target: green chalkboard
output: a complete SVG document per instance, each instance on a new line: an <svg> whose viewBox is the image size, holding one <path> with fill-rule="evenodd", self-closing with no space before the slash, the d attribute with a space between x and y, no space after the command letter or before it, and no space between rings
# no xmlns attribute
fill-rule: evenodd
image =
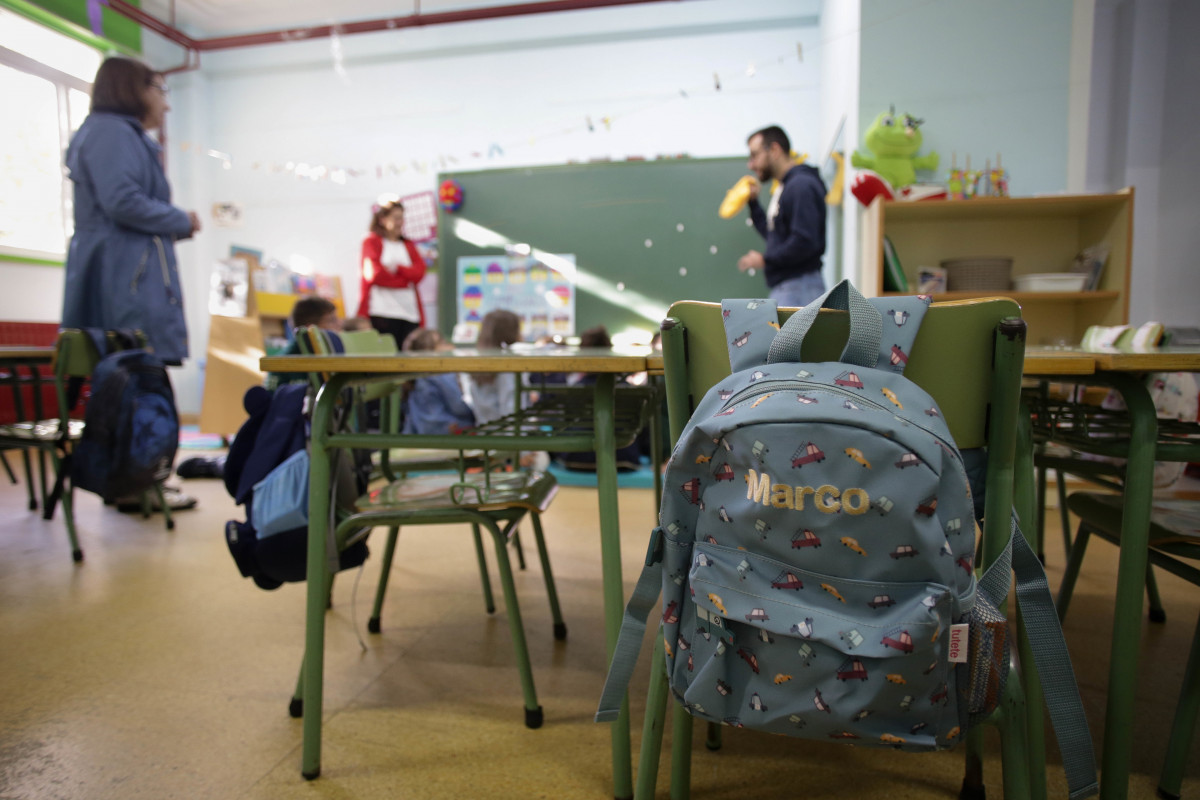
<svg viewBox="0 0 1200 800"><path fill-rule="evenodd" d="M718 300L728 297L762 297L766 291L763 276L738 273L735 263L748 249L763 249L763 240L747 223L748 211L724 220L716 212L727 190L747 171L744 157L599 163L442 174L437 180L456 179L463 188L463 205L454 213L439 208L439 321L444 334L449 334L457 314L457 269L458 257L505 253L505 246L524 245L548 253L573 254L581 277L576 286L576 333L602 323L613 333L631 327L656 331L664 311L675 299Z"/></svg>

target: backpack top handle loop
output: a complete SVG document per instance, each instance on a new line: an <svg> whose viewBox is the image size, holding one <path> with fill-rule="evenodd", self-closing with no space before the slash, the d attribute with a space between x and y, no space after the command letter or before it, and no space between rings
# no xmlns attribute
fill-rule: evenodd
<svg viewBox="0 0 1200 800"><path fill-rule="evenodd" d="M801 361L801 350L804 339L815 322L821 309L826 308L847 311L850 315L850 330L847 343L840 358L842 362L874 369L879 358L882 336L882 315L848 280L844 279L819 298L795 313L782 326L769 348L767 363Z"/></svg>

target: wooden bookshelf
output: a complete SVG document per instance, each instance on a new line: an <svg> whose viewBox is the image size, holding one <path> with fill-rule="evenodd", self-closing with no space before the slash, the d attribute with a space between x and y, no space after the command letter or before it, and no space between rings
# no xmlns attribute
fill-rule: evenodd
<svg viewBox="0 0 1200 800"><path fill-rule="evenodd" d="M1091 324L1114 325L1128 323L1132 238L1133 189L1129 188L1110 194L1055 196L1027 198L979 198L966 201L936 201L904 202L875 200L865 213L862 228L862 263L858 284L867 295L884 296L883 237L891 239L911 287L916 285L916 274L921 266L938 266L942 260L976 256L1005 256L1013 259L1013 276L1068 271L1076 254L1088 246L1102 243L1108 246L1108 259L1097 290L1081 292L1017 292L1013 291L947 292L934 295L936 301L998 295L1016 299L1027 322L1030 345L1076 343Z"/></svg>

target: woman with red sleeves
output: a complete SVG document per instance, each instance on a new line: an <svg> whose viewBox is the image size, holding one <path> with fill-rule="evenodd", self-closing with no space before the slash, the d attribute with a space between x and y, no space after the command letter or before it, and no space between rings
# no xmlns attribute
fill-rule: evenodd
<svg viewBox="0 0 1200 800"><path fill-rule="evenodd" d="M419 327L424 327L425 315L417 287L426 272L426 265L414 244L401 234L405 210L398 199L375 207L368 237L362 243L362 274L361 299L357 316L369 318L373 328L379 332L392 334L398 346L402 346L407 335Z"/></svg>

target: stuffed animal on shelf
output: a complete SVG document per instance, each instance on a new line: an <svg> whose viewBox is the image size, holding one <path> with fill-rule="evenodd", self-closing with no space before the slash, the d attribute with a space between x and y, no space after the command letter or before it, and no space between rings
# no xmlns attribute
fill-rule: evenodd
<svg viewBox="0 0 1200 800"><path fill-rule="evenodd" d="M851 190L865 206L874 198L881 194L888 198L903 196L906 189L916 183L916 170L936 170L939 157L935 151L922 156L915 155L924 142L919 128L923 121L908 114L897 115L893 107L887 112L881 113L867 130L864 139L866 145L874 155L868 155L856 150L851 155L852 166L873 172L860 174Z"/></svg>

